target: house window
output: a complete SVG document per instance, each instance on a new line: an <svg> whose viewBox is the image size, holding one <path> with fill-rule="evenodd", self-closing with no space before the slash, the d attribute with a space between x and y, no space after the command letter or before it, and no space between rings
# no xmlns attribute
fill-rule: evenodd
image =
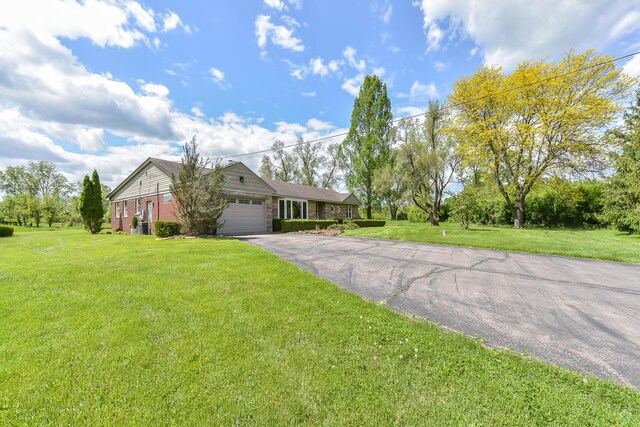
<svg viewBox="0 0 640 427"><path fill-rule="evenodd" d="M262 205L262 200L252 200L252 204L255 205Z"/></svg>
<svg viewBox="0 0 640 427"><path fill-rule="evenodd" d="M244 199L238 199L238 203L241 204L250 204L250 200Z"/></svg>
<svg viewBox="0 0 640 427"><path fill-rule="evenodd" d="M168 204L172 203L172 194L170 193L165 193L163 196L163 204Z"/></svg>
<svg viewBox="0 0 640 427"><path fill-rule="evenodd" d="M128 201L124 201L123 204L123 217L128 217Z"/></svg>
<svg viewBox="0 0 640 427"><path fill-rule="evenodd" d="M352 219L352 206L347 206L346 209L346 218L348 219Z"/></svg>
<svg viewBox="0 0 640 427"><path fill-rule="evenodd" d="M308 219L308 200L284 199L280 199L278 205L278 218L285 219Z"/></svg>
<svg viewBox="0 0 640 427"><path fill-rule="evenodd" d="M136 198L135 203L136 214L140 214L141 212L141 200Z"/></svg>
<svg viewBox="0 0 640 427"><path fill-rule="evenodd" d="M335 206L331 206L331 212L334 213L335 213Z"/></svg>
<svg viewBox="0 0 640 427"><path fill-rule="evenodd" d="M115 218L120 218L120 204L121 203L117 202L115 204Z"/></svg>
<svg viewBox="0 0 640 427"><path fill-rule="evenodd" d="M235 203L236 203L236 199L234 198L230 199L228 199L228 201L230 204Z"/></svg>

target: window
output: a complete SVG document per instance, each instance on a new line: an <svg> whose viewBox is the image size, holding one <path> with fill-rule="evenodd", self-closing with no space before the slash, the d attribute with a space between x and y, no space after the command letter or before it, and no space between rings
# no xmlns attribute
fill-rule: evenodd
<svg viewBox="0 0 640 427"><path fill-rule="evenodd" d="M339 212L340 214L341 209L340 206L337 206L336 210L338 214Z"/></svg>
<svg viewBox="0 0 640 427"><path fill-rule="evenodd" d="M124 217L128 217L128 201L124 201L123 204L123 215Z"/></svg>
<svg viewBox="0 0 640 427"><path fill-rule="evenodd" d="M228 199L228 201L231 205L232 203L234 204L236 203L236 199L234 198L230 199Z"/></svg>
<svg viewBox="0 0 640 427"><path fill-rule="evenodd" d="M278 218L285 219L308 219L308 201L306 200L284 199L280 199L278 205Z"/></svg>
<svg viewBox="0 0 640 427"><path fill-rule="evenodd" d="M250 204L250 200L244 199L239 199L238 202L240 204Z"/></svg>
<svg viewBox="0 0 640 427"><path fill-rule="evenodd" d="M140 214L141 212L141 200L136 198L135 203L136 214Z"/></svg>
<svg viewBox="0 0 640 427"><path fill-rule="evenodd" d="M255 205L262 205L262 200L252 200L252 204Z"/></svg>
<svg viewBox="0 0 640 427"><path fill-rule="evenodd" d="M335 206L331 206L331 212L334 213L335 211Z"/></svg>
<svg viewBox="0 0 640 427"><path fill-rule="evenodd" d="M165 193L163 196L163 204L168 204L172 203L172 194L170 193Z"/></svg>
<svg viewBox="0 0 640 427"><path fill-rule="evenodd" d="M115 218L120 218L120 204L121 203L117 202L115 204Z"/></svg>
<svg viewBox="0 0 640 427"><path fill-rule="evenodd" d="M346 218L351 219L352 219L352 206L347 206L346 209Z"/></svg>

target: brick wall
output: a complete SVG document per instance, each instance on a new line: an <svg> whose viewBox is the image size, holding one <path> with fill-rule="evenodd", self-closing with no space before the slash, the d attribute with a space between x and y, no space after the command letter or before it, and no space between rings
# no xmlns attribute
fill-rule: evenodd
<svg viewBox="0 0 640 427"><path fill-rule="evenodd" d="M153 234L153 223L158 220L177 220L178 218L175 213L176 209L175 201L173 200L169 203L164 203L164 197L162 194L158 196L141 197L140 201L141 205L141 209L145 211L145 215L142 222L139 217L139 223L147 221L148 215L146 211L147 202L152 202L152 219L151 228L149 232ZM127 200L128 206L126 218L124 215L124 201L111 203L111 209L112 219L111 224L113 229L120 229L129 234L131 230L131 221L136 212L135 198ZM116 218L116 205L120 204L120 218Z"/></svg>

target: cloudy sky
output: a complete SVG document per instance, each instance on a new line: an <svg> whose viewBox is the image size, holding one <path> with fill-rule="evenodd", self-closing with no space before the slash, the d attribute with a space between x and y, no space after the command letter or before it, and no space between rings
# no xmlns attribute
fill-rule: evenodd
<svg viewBox="0 0 640 427"><path fill-rule="evenodd" d="M197 133L203 154L212 157L234 155L268 148L276 138L291 144L299 135L307 139L344 131L348 126L353 100L365 75L374 72L386 82L396 117L422 112L430 96L445 99L456 79L472 73L483 64L495 64L510 70L524 58L556 58L564 52L592 47L606 53L621 56L640 49L640 2L636 0L478 0L368 1L298 0L206 1L51 0L2 1L0 9L0 168L33 160L51 161L74 182L96 167L107 184L114 186L148 156L179 159L181 144ZM631 75L640 75L640 55L620 65ZM247 156L239 159L256 169L260 156Z"/></svg>

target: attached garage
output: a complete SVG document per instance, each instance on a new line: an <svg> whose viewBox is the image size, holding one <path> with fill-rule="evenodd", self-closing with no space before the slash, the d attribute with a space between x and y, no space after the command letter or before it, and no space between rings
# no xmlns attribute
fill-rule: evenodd
<svg viewBox="0 0 640 427"><path fill-rule="evenodd" d="M226 234L230 235L237 234L263 233L267 231L265 217L266 219L266 200L262 199L254 199L235 197L229 198L229 207L222 213L221 221L225 225L217 231L220 234Z"/></svg>

